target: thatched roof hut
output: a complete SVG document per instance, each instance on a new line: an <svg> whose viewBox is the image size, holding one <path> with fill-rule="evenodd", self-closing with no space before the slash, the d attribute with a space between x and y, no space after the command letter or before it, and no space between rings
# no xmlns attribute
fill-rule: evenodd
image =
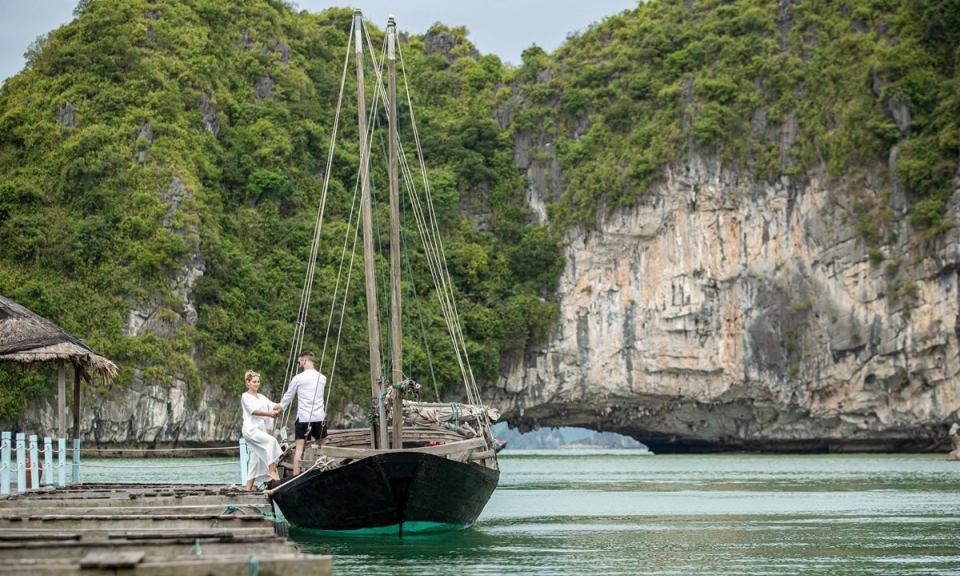
<svg viewBox="0 0 960 576"><path fill-rule="evenodd" d="M88 381L91 371L100 374L107 382L117 375L118 369L115 364L52 322L36 314L25 307L5 297L0 296L0 362L10 362L22 364L30 364L38 362L65 361L77 366Z"/></svg>
<svg viewBox="0 0 960 576"><path fill-rule="evenodd" d="M80 395L79 381L82 376L88 383L92 382L92 374L99 374L106 383L118 374L118 366L57 325L4 296L0 295L0 363L15 363L25 365L41 362L58 362L61 368L59 372L59 396L60 436L64 436L65 388L63 365L68 362L74 369L74 435L79 425Z"/></svg>

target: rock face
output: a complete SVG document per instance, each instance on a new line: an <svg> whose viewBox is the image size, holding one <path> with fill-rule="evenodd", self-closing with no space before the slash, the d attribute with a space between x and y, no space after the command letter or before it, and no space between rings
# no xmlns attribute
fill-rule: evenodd
<svg viewBox="0 0 960 576"><path fill-rule="evenodd" d="M237 444L240 434L239 395L227 397L217 388L205 388L198 403L188 402L188 386L183 380L175 378L168 384L145 378L138 369L132 384L122 389L96 394L84 394L81 416L81 437L85 443L93 443L99 446L116 446L120 447L219 446L231 448ZM32 408L25 415L25 430L56 430L56 400L52 398ZM72 421L68 415L68 435L72 435L69 429Z"/></svg>
<svg viewBox="0 0 960 576"><path fill-rule="evenodd" d="M529 350L484 397L494 397L504 419L523 430L544 426L581 426L633 436L656 452L738 449L783 450L918 450L945 447L946 431L960 408L958 341L960 232L955 228L933 245L924 245L904 223L892 248L871 249L854 229L843 192L821 176L767 183L745 179L713 159L691 154L637 205L600 216L595 231L569 230L564 245L566 264L559 291L561 314L551 338L538 350ZM526 139L514 156L529 175L528 200L535 209L551 200L543 174L559 176L554 164L530 165ZM960 189L956 188L948 212L955 223L960 215ZM864 193L875 193L874 180L868 176Z"/></svg>
<svg viewBox="0 0 960 576"><path fill-rule="evenodd" d="M132 384L121 388L99 389L96 393L86 390L82 401L80 438L101 446L137 447L157 447L202 445L231 447L236 445L240 436L241 419L238 393L226 392L216 387L203 386L191 396L188 384L183 374L174 374L166 381L161 381L136 368ZM200 234L197 224L188 218L185 225L179 223L178 214L190 206L194 193L179 176L174 176L168 186L160 195L167 208L161 224L164 228L182 238L188 249L181 261L181 268L170 281L170 288L178 303L173 307L156 299L131 302L122 330L125 335L136 336L151 332L162 338L172 338L185 327L195 325L198 317L192 293L194 283L205 273L206 265L200 254ZM25 430L48 431L57 429L57 399L52 397L42 403L29 407L23 415L20 427ZM67 416L68 428L73 420Z"/></svg>

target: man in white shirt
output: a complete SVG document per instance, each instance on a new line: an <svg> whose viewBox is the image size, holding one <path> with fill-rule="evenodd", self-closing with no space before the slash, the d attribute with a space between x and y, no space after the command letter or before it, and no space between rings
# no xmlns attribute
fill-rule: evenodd
<svg viewBox="0 0 960 576"><path fill-rule="evenodd" d="M314 368L314 356L311 351L303 350L298 357L298 363L302 371L293 378L280 403L282 409L286 410L290 405L295 394L298 401L298 408L295 428L296 450L293 465L293 474L298 475L306 441L311 438L316 439L318 447L324 445L328 434L325 420L324 391L327 378Z"/></svg>

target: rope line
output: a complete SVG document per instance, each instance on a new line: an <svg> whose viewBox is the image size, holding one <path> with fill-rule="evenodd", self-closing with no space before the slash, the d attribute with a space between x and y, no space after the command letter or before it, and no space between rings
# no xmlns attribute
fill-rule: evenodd
<svg viewBox="0 0 960 576"><path fill-rule="evenodd" d="M333 357L331 364L330 377L327 381L324 399L324 409L328 407L330 397L332 393L336 364L339 357L340 342L346 317L346 310L353 269L356 258L357 243L362 225L360 202L363 168L362 165L355 178L354 192L348 224L354 226L354 236L351 248L346 280L344 281L343 298L337 325L337 336L334 341ZM328 319L318 368L318 372L322 375L338 300L339 288L342 280L348 245L350 238L349 233L344 235L344 241ZM369 164L371 141L369 137L377 115L377 101L375 96L371 104L372 112L367 119L366 132L368 136L368 141L360 145L366 149L367 167L369 176ZM346 72L344 72L340 91L344 91ZM349 61L351 43L348 39L347 52L347 60ZM314 403L318 392L315 387L314 394ZM353 37L354 27L351 27L351 41ZM356 224L352 219L356 210ZM338 116L340 111L338 104Z"/></svg>
<svg viewBox="0 0 960 576"><path fill-rule="evenodd" d="M148 468L149 469L165 469L188 468L219 467L217 466L236 466L237 462L231 459L229 462L214 463L192 464L179 464L175 466L165 465L148 465L126 466L118 466L98 464L90 464L82 462L77 466L88 468L111 469L128 469L132 470Z"/></svg>
<svg viewBox="0 0 960 576"><path fill-rule="evenodd" d="M371 112L366 119L367 137L359 143L361 166L355 182L353 199L344 239L318 365L318 372L322 375L326 364L330 361L330 372L323 400L327 409L333 388L353 269L357 256L359 234L362 228L362 219L372 215L363 214L365 207L356 207L365 174L370 176L371 150L374 138L372 130L378 123L378 109L389 102L384 82L387 38L380 50L376 50L365 21L361 19L350 27L344 61L319 210L296 323L284 385L284 396L288 393L294 374L297 355L303 344L310 298L315 275L325 205L328 198L334 152L345 98L347 73L351 59L351 48L354 44L358 79L362 79L363 60L361 47L366 42L374 77L369 102L366 94L358 95L359 105L365 108L368 101ZM424 154L414 115L410 83L405 67L402 43L397 44L397 53L403 92L414 143L410 160L401 142L397 142L399 176L406 192L405 202L410 203L414 222L409 226L419 234L428 272L433 282L440 311L452 345L453 357L459 369L468 402L480 406L480 395L468 354L465 333L458 310L455 284L446 261L445 250L427 176ZM417 301L427 356L431 355L423 324L424 320ZM491 424L488 417L482 416L479 421L487 434ZM430 365L435 390L439 402L439 387ZM281 421L285 424L292 418L288 410ZM414 169L419 171L420 183L415 182ZM404 233L403 247L407 247L407 237ZM332 343L332 359L327 358ZM402 373L402 366L391 368ZM315 402L320 391L315 387ZM375 404L382 402L382 398L376 398Z"/></svg>
<svg viewBox="0 0 960 576"><path fill-rule="evenodd" d="M233 446L200 448L170 448L158 449L136 448L83 448L82 451L85 455L91 452L115 452L119 451L128 452L182 452L205 451L223 451L228 450L232 451L239 450L239 445L231 445Z"/></svg>
<svg viewBox="0 0 960 576"><path fill-rule="evenodd" d="M315 275L317 255L321 237L323 216L328 193L336 140L345 90L345 81L349 64L349 47L354 34L354 29L351 25L342 72L341 83L331 136L321 195L321 200L317 216L310 259L307 267L294 336L291 345L291 349L285 375L283 393L281 397L285 394L294 374L294 367L299 350L302 345L309 305L309 296L312 290ZM289 414L285 412L283 420L284 426L289 420Z"/></svg>
<svg viewBox="0 0 960 576"><path fill-rule="evenodd" d="M251 504L248 506L255 509L259 512L262 517L272 518L277 519L272 511L265 511L262 509L262 505L255 504Z"/></svg>
<svg viewBox="0 0 960 576"><path fill-rule="evenodd" d="M458 313L452 280L448 271L438 220L435 213L424 161L422 146L417 128L410 90L403 57L402 44L399 44L397 52L403 78L412 131L416 147L416 154L422 179L424 198L423 205L417 195L417 189L413 182L412 172L404 154L400 154L401 162L401 171L408 186L409 196L419 230L424 241L424 246L430 270L436 285L441 307L450 335L454 342L454 350L466 387L469 401L475 404L479 403L479 391L474 378L467 354L466 343ZM425 203L428 210L422 209Z"/></svg>

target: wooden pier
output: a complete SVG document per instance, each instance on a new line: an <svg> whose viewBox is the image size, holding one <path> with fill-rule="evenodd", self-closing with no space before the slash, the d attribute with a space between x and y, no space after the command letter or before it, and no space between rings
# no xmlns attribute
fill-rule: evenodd
<svg viewBox="0 0 960 576"><path fill-rule="evenodd" d="M262 493L241 491L236 486L148 484L76 484L62 487L20 492L0 497L0 576L80 574L94 576L99 574L142 576L179 575L266 576L296 573L300 576L328 576L333 573L331 557L303 553L287 537L286 523L277 520Z"/></svg>

